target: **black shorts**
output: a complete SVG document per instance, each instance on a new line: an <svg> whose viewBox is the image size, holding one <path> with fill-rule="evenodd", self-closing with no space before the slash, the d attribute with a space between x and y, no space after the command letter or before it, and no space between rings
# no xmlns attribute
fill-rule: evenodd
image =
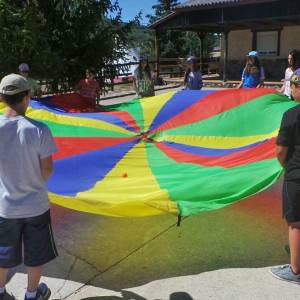
<svg viewBox="0 0 300 300"><path fill-rule="evenodd" d="M22 244L24 247L24 264L29 267L34 267L41 266L53 259L57 256L57 250L54 241L51 225L50 210L39 216L27 218L9 219L0 217L0 267L5 268L12 268L22 263Z"/></svg>
<svg viewBox="0 0 300 300"><path fill-rule="evenodd" d="M299 222L300 220L300 180L290 181L284 180L283 185L283 217L290 223Z"/></svg>

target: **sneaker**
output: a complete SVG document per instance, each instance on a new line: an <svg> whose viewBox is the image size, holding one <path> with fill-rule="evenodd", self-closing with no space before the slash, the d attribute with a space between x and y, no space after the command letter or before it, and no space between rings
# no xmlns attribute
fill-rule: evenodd
<svg viewBox="0 0 300 300"><path fill-rule="evenodd" d="M291 265L287 264L289 265L285 265L277 267L271 268L271 270L270 271L273 276L279 279L297 284L300 284L300 274L296 274L292 271L291 266Z"/></svg>
<svg viewBox="0 0 300 300"><path fill-rule="evenodd" d="M35 298L28 298L25 296L24 300L46 300L50 298L51 292L51 291L45 283L40 283L37 289L37 293Z"/></svg>

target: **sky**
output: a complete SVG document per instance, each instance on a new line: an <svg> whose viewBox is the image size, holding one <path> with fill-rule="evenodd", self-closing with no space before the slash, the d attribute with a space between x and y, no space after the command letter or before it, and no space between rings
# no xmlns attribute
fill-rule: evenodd
<svg viewBox="0 0 300 300"><path fill-rule="evenodd" d="M148 14L153 14L152 6L156 4L157 4L158 0L119 0L119 4L122 9L122 15L123 21L127 21L131 20L138 14L141 9L143 14L142 17L142 24L147 24L148 20L145 16Z"/></svg>

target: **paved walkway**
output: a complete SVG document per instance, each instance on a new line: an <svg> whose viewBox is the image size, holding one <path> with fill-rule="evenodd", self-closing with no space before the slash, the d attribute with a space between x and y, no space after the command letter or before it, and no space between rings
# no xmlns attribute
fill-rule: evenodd
<svg viewBox="0 0 300 300"><path fill-rule="evenodd" d="M274 279L268 272L270 266L287 263L289 259L283 248L287 241L287 228L281 218L280 183L262 193L220 210L202 214L184 219L180 227L176 226L177 217L170 215L140 218L112 218L81 213L56 206L52 207L53 226L60 255L57 259L46 266L43 279L52 289L52 299L75 299L95 300L99 299L115 300L119 299L146 300L200 300L204 299L225 300L269 300L286 300L299 299L300 287ZM9 299L23 299L26 277L24 267L20 267L12 273L7 289L13 296Z"/></svg>
<svg viewBox="0 0 300 300"><path fill-rule="evenodd" d="M103 105L107 105L116 104L122 102L126 102L130 101L137 96L134 90L131 91L117 92L110 92L104 96L101 97L100 103ZM182 90L183 87L179 85L169 84L171 85L157 86L155 88L155 94L157 95L171 91L175 91Z"/></svg>
<svg viewBox="0 0 300 300"><path fill-rule="evenodd" d="M269 266L288 263L288 257L283 248L286 242L286 226L280 216L280 183L263 193L220 210L184 219L180 227L176 227L176 217L168 215L144 218L112 218L85 214L54 206L52 209L53 223L60 256L46 267L44 280L53 290L53 299L77 299L94 300L101 299L166 300L237 299L280 300L299 299L300 286L283 282L273 278L269 273ZM15 272L7 288L18 299L22 299L26 282L25 270L21 266Z"/></svg>

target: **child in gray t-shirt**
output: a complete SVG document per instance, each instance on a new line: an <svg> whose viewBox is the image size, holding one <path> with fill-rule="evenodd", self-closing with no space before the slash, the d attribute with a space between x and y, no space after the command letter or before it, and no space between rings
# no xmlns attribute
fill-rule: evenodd
<svg viewBox="0 0 300 300"><path fill-rule="evenodd" d="M50 131L46 125L26 117L25 114L30 100L30 88L26 79L18 74L11 74L4 77L0 84L0 98L7 106L4 115L0 115L0 135L1 139L0 148L0 300L4 298L8 270L22 263L22 243L24 247L24 263L27 267L28 273L28 283L25 300L33 299L38 300L48 299L51 293L49 288L43 283L39 284L43 265L56 257L57 253L53 238L46 185L46 181L53 171L52 155L57 149Z"/></svg>

